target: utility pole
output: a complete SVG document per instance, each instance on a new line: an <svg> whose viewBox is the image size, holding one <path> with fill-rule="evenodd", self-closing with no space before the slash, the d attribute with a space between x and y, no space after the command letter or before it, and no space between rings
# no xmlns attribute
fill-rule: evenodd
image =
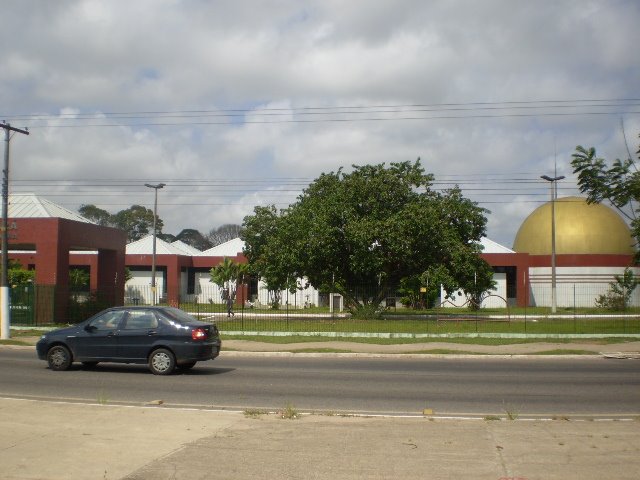
<svg viewBox="0 0 640 480"><path fill-rule="evenodd" d="M555 314L557 310L556 273L556 253L555 210L555 204L557 197L557 182L565 178L565 176L558 176L552 177L544 175L539 177L549 182L551 187L551 267L552 285L551 289L552 299L552 303L551 312Z"/></svg>
<svg viewBox="0 0 640 480"><path fill-rule="evenodd" d="M2 246L2 274L0 280L0 318L1 324L0 339L10 339L10 297L8 281L8 207L9 185L9 150L11 135L11 131L29 135L29 131L16 128L5 122L0 125L5 131L5 145L3 174L2 193Z"/></svg>
<svg viewBox="0 0 640 480"><path fill-rule="evenodd" d="M157 218L157 206L158 190L163 188L167 184L161 183L155 185L151 184L145 184L146 187L151 188L155 190L154 205L153 231L152 264L151 290L152 292L152 305L156 305L157 301L156 290L156 243L157 234L156 230Z"/></svg>

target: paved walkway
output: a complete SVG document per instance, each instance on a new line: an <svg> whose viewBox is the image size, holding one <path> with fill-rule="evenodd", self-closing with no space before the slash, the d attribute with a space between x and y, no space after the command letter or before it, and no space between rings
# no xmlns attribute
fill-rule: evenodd
<svg viewBox="0 0 640 480"><path fill-rule="evenodd" d="M273 415L260 415L249 419L243 413L169 409L162 407L131 407L41 402L0 398L0 477L5 480L47 479L52 480L77 480L312 479L481 479L599 480L606 478L637 480L640 470L640 421L598 421L451 420L423 418L367 418L328 416L305 416L296 420L283 419Z"/></svg>

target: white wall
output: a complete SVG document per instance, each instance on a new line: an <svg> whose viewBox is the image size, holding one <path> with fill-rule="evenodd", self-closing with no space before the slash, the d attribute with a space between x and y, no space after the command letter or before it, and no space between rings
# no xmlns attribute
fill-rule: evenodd
<svg viewBox="0 0 640 480"><path fill-rule="evenodd" d="M625 267L556 267L556 296L557 306L562 308L585 307L595 307L595 302L599 295L606 294L610 289L610 284L615 281L614 275L623 275ZM552 306L552 274L550 266L530 268L530 305L548 307ZM640 287L637 287L632 296L630 306L640 306ZM634 267L633 271L636 276L640 274L640 268Z"/></svg>
<svg viewBox="0 0 640 480"><path fill-rule="evenodd" d="M494 273L493 278L496 283L496 289L489 291L489 296L485 296L481 304L481 308L506 308L507 292L507 284L506 273ZM454 294L453 299L449 298L446 298L447 292L441 287L441 301L444 302L442 306L447 308L464 307L468 307L468 297L461 291L459 291Z"/></svg>
<svg viewBox="0 0 640 480"><path fill-rule="evenodd" d="M152 271L140 271L132 270L131 273L132 277L125 285L125 302L133 304L136 298L140 304L150 304L152 299L151 283ZM158 302L164 291L164 280L162 272L156 271L156 302Z"/></svg>

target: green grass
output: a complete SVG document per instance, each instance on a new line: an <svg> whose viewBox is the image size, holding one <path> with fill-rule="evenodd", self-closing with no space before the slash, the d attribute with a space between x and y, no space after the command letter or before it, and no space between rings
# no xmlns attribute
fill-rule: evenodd
<svg viewBox="0 0 640 480"><path fill-rule="evenodd" d="M436 308L416 310L402 307L391 307L383 311L385 316L423 315L454 316L464 315L471 316L506 315L551 315L551 307L520 307L500 308L485 308L475 311L465 308ZM317 307L303 308L302 306L290 305L274 309L264 306L249 309L234 307L235 314L243 314L249 316L253 314L267 314L280 315L305 313L306 314L324 314L331 317L330 307ZM613 313L622 314L640 315L640 307L631 307L623 311L610 311L593 307L579 307L575 308L557 307L557 314L564 315L597 315ZM181 303L180 308L186 311L204 313L221 313L226 312L224 304L207 304Z"/></svg>
<svg viewBox="0 0 640 480"><path fill-rule="evenodd" d="M22 346L26 346L31 345L28 343L23 341L11 339L7 340L0 340L0 345L9 345Z"/></svg>
<svg viewBox="0 0 640 480"><path fill-rule="evenodd" d="M489 319L485 317L445 317L436 319L420 317L401 317L378 320L360 320L348 318L313 318L303 319L278 316L264 317L247 316L243 318L237 315L231 319L216 320L221 331L270 331L303 332L341 332L432 334L461 333L561 334L640 334L640 317L622 318L554 318L499 320Z"/></svg>
<svg viewBox="0 0 640 480"><path fill-rule="evenodd" d="M289 350L293 353L352 353L352 351L346 349L326 348L304 348L300 349Z"/></svg>
<svg viewBox="0 0 640 480"><path fill-rule="evenodd" d="M596 352L586 350L572 349L553 349L555 350L550 350L539 352L532 352L531 355L590 355L594 355Z"/></svg>
<svg viewBox="0 0 640 480"><path fill-rule="evenodd" d="M26 337L39 337L44 334L48 332L48 330L32 329L19 329L11 328L11 337L15 338Z"/></svg>
<svg viewBox="0 0 640 480"><path fill-rule="evenodd" d="M468 351L464 350L442 349L427 349L425 350L421 350L413 352L413 351L409 353L413 354L442 355L448 355L452 354L459 355L481 355L485 354L481 352Z"/></svg>
<svg viewBox="0 0 640 480"><path fill-rule="evenodd" d="M491 338L435 338L431 337L415 339L408 338L404 339L372 338L355 337L351 338L347 337L303 336L260 336L229 335L222 333L222 340L241 340L266 343L279 344L329 342L338 341L382 345L392 345L426 343L450 343L474 345L508 345L517 344L538 343L548 341L545 339L513 339ZM634 338L577 339L563 338L554 338L547 340L554 343L573 344L587 343L608 344L622 343L639 340Z"/></svg>

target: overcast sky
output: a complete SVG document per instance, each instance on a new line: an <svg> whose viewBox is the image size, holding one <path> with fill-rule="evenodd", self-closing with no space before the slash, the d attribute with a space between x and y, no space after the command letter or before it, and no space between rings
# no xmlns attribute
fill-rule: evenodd
<svg viewBox="0 0 640 480"><path fill-rule="evenodd" d="M167 183L159 193L159 214L165 223L164 232L176 234L186 227L206 232L225 223L238 223L258 205L287 206L317 175L343 167L421 159L425 170L435 175L437 190L458 183L467 196L489 210L488 237L511 248L519 225L530 212L549 198L549 187L539 175L566 175L559 188L559 197L578 194L569 162L577 144L596 147L600 156L611 159L628 157L622 126L634 157L640 141L640 3L636 0L441 1L399 0L238 1L168 0L57 1L3 0L0 7L0 119L31 130L29 136L15 134L11 142L11 192L34 192L75 211L82 204L94 204L113 213L137 203L153 209L153 191L143 183Z"/></svg>

